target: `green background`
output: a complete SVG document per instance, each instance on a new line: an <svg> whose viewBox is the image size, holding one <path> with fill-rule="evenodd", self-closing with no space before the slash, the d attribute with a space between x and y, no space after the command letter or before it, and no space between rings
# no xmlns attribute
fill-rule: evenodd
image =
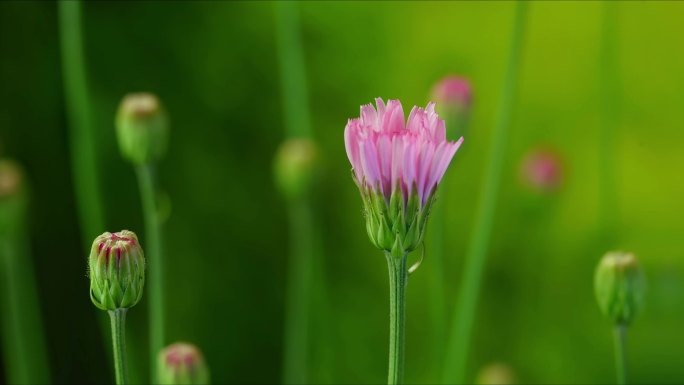
<svg viewBox="0 0 684 385"><path fill-rule="evenodd" d="M602 6L601 2L530 2L519 81L493 235L475 326L468 378L473 379L481 367L495 361L509 364L521 383L608 383L614 381L611 327L598 311L593 295L593 270L600 256L611 247L636 252L648 277L647 306L628 333L630 380L640 383L681 383L684 379L683 195L684 137L684 2L627 2L615 4L615 66L611 70L617 126L611 142L616 185L612 198L614 234L601 236L600 147ZM126 228L144 235L134 169L119 156L112 123L121 96L132 91L151 91L161 96L172 122L169 153L159 168L161 184L171 203L165 242L168 265L168 339L195 342L204 351L215 383L271 383L280 381L284 305L288 251L288 224L285 202L273 185L272 158L285 133L272 2L154 2L87 2L84 7L84 38L93 115L108 232ZM314 201L323 251L317 258L323 289L318 290L312 325L312 382L381 383L386 379L388 323L387 271L383 255L368 242L358 192L352 181L343 141L345 122L376 97L400 99L407 114L412 105L426 105L432 85L445 74L462 74L472 81L475 99L470 129L445 178L449 193L436 203L447 211L446 297L452 314L480 192L505 70L514 4L507 2L303 2L299 9L313 132L321 149L323 170ZM104 315L89 302L85 252L82 237L76 215L60 55L56 4L45 2L0 2L0 153L23 163L32 182L31 238L54 382L110 382L111 370L99 324ZM435 339L430 328L428 268L413 274L408 291L406 381L435 383ZM529 150L541 146L554 147L564 160L562 188L544 196L531 192L519 182L519 162ZM145 298L128 316L130 359L147 366Z"/></svg>

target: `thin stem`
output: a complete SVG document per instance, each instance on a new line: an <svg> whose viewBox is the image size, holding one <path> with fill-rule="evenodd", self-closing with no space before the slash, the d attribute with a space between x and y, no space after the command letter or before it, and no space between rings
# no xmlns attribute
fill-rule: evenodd
<svg viewBox="0 0 684 385"><path fill-rule="evenodd" d="M488 251L505 157L507 140L519 69L527 7L526 1L517 1L506 76L502 91L495 131L492 137L492 146L483 188L482 197L465 264L464 278L461 285L458 301L453 317L453 323L443 371L443 383L464 383L471 333L474 320L485 261Z"/></svg>
<svg viewBox="0 0 684 385"><path fill-rule="evenodd" d="M149 321L150 351L150 363L151 367L150 374L152 383L156 382L154 366L157 354L164 347L165 327L164 276L164 264L162 248L162 231L157 208L154 172L150 164L136 167L145 224L145 249L148 266Z"/></svg>
<svg viewBox="0 0 684 385"><path fill-rule="evenodd" d="M82 35L82 6L80 1L58 1L62 67L67 114L69 122L71 164L75 187L76 201L85 250L89 248L89 241L102 232L105 227L98 172L97 143L92 125L90 104Z"/></svg>
<svg viewBox="0 0 684 385"><path fill-rule="evenodd" d="M111 323L112 341L114 361L114 366L117 385L128 384L128 378L125 343L125 320L127 309L118 309L109 312Z"/></svg>
<svg viewBox="0 0 684 385"><path fill-rule="evenodd" d="M434 340L433 354L435 358L433 360L435 367L435 373L440 373L444 347L444 337L446 334L446 323L444 277L444 246L445 208L439 197L444 197L449 195L446 193L447 187L444 183L438 192L438 198L436 204L433 205L430 220L429 243L427 247L427 252L430 258L429 268L430 280L430 290L429 301L432 323L432 332Z"/></svg>
<svg viewBox="0 0 684 385"><path fill-rule="evenodd" d="M285 322L283 366L283 383L288 384L306 383L309 373L309 334L311 293L315 292L321 295L322 291L315 288L317 280L313 279L313 261L316 247L313 235L315 218L312 212L308 195L287 203L290 222L290 255ZM311 136L305 63L299 30L299 16L296 2L276 2L275 7L277 42L286 136L290 138L305 138Z"/></svg>
<svg viewBox="0 0 684 385"><path fill-rule="evenodd" d="M627 383L627 379L626 356L625 352L626 338L626 332L627 328L623 325L616 325L614 329L615 354L616 366L617 382L619 385L623 385Z"/></svg>
<svg viewBox="0 0 684 385"><path fill-rule="evenodd" d="M309 290L312 284L313 242L311 238L312 226L312 212L306 199L300 199L289 204L290 228L290 257L285 324L284 380L286 384L306 383L308 371L309 312L310 306Z"/></svg>
<svg viewBox="0 0 684 385"><path fill-rule="evenodd" d="M390 326L389 359L388 384L401 384L403 381L404 363L405 341L405 312L406 302L405 293L408 276L407 261L407 255L396 257L389 253L385 253L388 265L390 290Z"/></svg>
<svg viewBox="0 0 684 385"><path fill-rule="evenodd" d="M17 231L12 231L0 240L0 262L5 262L4 270L0 265L0 269L4 274L4 278L0 280L7 283L4 288L6 292L5 306L8 312L3 336L5 364L8 383L23 384L32 384L49 383L50 374L36 283L33 271L33 265L30 254L27 250L28 244L22 224L16 223Z"/></svg>
<svg viewBox="0 0 684 385"><path fill-rule="evenodd" d="M603 2L603 10L602 36L600 60L601 127L599 133L599 154L600 212L601 230L606 246L610 246L613 241L615 226L619 219L617 192L615 172L615 135L618 125L619 113L618 109L619 83L616 49L615 24L617 3L609 2Z"/></svg>

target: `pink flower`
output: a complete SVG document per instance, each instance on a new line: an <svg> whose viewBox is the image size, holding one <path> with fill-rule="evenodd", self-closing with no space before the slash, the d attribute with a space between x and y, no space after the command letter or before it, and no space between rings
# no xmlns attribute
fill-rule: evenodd
<svg viewBox="0 0 684 385"><path fill-rule="evenodd" d="M435 103L429 103L425 109L417 107L413 108L405 125L402 104L397 100L389 100L386 106L382 99L376 98L377 109L370 104L361 106L360 118L349 120L345 129L345 142L347 154L353 168L355 179L362 192L369 190L380 192L389 201L394 189L400 189L405 203L416 192L420 199L421 206L425 205L440 182L452 158L463 141L462 137L456 142L447 142L445 125L435 112Z"/></svg>

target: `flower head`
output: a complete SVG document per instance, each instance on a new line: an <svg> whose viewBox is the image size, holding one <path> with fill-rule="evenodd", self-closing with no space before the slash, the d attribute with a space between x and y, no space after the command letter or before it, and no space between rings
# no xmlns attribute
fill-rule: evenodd
<svg viewBox="0 0 684 385"><path fill-rule="evenodd" d="M443 176L453 156L464 139L453 142L447 141L445 123L436 115L434 103L429 103L425 109L414 106L405 124L403 108L398 100L389 100L387 105L378 97L376 110L371 104L362 106L359 118L349 120L345 129L345 142L347 154L353 169L353 177L359 188L364 202L369 237L376 246L386 251L409 252L419 245L422 238L430 207L434 200L435 191Z"/></svg>
<svg viewBox="0 0 684 385"><path fill-rule="evenodd" d="M596 298L602 312L617 325L629 325L642 306L645 287L645 278L637 260L632 253L618 252L608 252L601 260L596 269L594 280Z"/></svg>
<svg viewBox="0 0 684 385"><path fill-rule="evenodd" d="M158 380L160 384L209 384L209 370L199 349L195 346L191 344L182 342L177 342L160 351L158 357Z"/></svg>
<svg viewBox="0 0 684 385"><path fill-rule="evenodd" d="M92 302L99 308L103 310L113 310L129 308L137 304L143 295L145 262L143 253L135 233L127 230L123 230L114 234L107 232L97 237L93 243L89 257L90 293Z"/></svg>
<svg viewBox="0 0 684 385"><path fill-rule="evenodd" d="M120 104L116 119L116 129L120 150L123 157L137 165L141 165L159 160L166 151L168 139L168 120L159 100L155 95L148 93L133 93L125 96Z"/></svg>

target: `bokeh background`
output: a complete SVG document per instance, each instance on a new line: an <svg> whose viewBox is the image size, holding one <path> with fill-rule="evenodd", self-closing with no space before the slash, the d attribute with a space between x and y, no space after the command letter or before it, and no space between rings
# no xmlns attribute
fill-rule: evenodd
<svg viewBox="0 0 684 385"><path fill-rule="evenodd" d="M601 2L530 2L520 73L493 236L475 324L468 376L473 381L481 368L493 362L507 363L521 383L611 383L614 379L611 325L600 314L593 295L593 269L603 252L615 248L636 252L648 276L647 306L629 331L628 356L633 383L681 383L684 379L684 263L683 259L684 165L684 2L614 2L614 67L601 72L605 4ZM272 181L273 156L285 134L273 3L267 2L144 2L85 3L83 31L98 161L104 195L107 230L131 229L145 236L134 170L119 155L112 122L121 96L132 91L151 91L161 96L172 121L169 153L159 168L161 183L170 203L165 242L168 265L168 339L192 341L204 351L215 383L273 383L281 380L284 308L288 252L287 206ZM353 2L301 2L299 12L313 134L321 150L323 170L313 200L321 244L312 325L311 382L383 383L387 375L388 297L386 262L367 240L358 192L352 180L342 138L345 122L376 97L401 99L405 109L427 103L433 83L448 73L469 77L475 91L471 127L445 179L449 193L437 202L447 211L447 314L454 306L478 202L503 81L515 5L509 2ZM0 155L15 158L26 168L32 188L30 234L54 382L61 383L107 383L112 375L99 325L105 315L89 302L83 237L76 214L60 53L57 8L53 2L2 2L0 6ZM408 285L407 382L438 382L433 363L439 359L428 313L430 275L421 267ZM520 179L521 160L534 148L552 148L563 162L560 188L547 193L532 192ZM603 210L599 162L601 158L602 84L610 84L615 126L610 150L616 184L609 200L614 209ZM130 353L140 370L147 370L146 299L128 317ZM611 222L612 234L603 231L605 222Z"/></svg>

